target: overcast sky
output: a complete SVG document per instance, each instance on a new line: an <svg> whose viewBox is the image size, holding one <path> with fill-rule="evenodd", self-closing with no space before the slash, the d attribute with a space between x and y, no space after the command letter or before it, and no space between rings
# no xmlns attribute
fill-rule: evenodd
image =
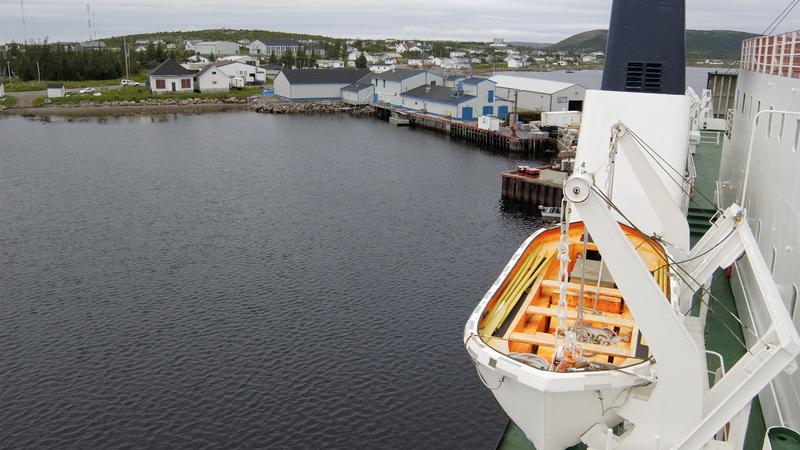
<svg viewBox="0 0 800 450"><path fill-rule="evenodd" d="M90 0L98 37L146 32L222 28L248 28L327 35L341 37L488 40L494 37L535 42L554 42L578 32L607 27L611 0L406 0L400 1L352 0ZM0 42L29 39L70 40L85 40L89 37L86 0L24 0L25 27L20 0L0 0ZM729 29L760 33L787 4L789 0L687 0L687 26L696 29ZM800 28L800 7L783 22L778 31Z"/></svg>

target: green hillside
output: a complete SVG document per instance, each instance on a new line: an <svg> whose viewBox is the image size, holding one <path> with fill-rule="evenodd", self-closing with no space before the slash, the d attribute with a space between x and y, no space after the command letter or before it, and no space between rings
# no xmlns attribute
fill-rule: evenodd
<svg viewBox="0 0 800 450"><path fill-rule="evenodd" d="M129 44L133 41L140 40L154 40L159 39L169 42L179 42L186 39L238 41L243 39L256 40L295 39L331 39L322 36L306 34L288 33L263 30L233 29L208 29L204 30L161 32L137 34L125 36ZM102 39L109 47L121 47L122 43L122 36L116 36Z"/></svg>
<svg viewBox="0 0 800 450"><path fill-rule="evenodd" d="M687 46L687 54L696 57L721 58L734 58L740 55L741 41L757 35L750 33L726 30L687 30L686 36ZM585 32L574 35L548 47L552 50L576 51L581 52L605 51L608 34L608 30L599 29Z"/></svg>

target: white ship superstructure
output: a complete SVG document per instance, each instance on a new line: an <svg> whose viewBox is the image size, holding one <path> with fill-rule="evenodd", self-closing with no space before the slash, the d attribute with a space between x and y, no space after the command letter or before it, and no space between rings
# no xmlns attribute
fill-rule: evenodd
<svg viewBox="0 0 800 450"><path fill-rule="evenodd" d="M582 442L590 449L621 450L703 449L750 450L745 445L752 400L761 394L768 425L795 426L799 411L796 372L800 341L794 321L799 271L797 226L800 222L800 158L800 113L793 113L799 92L800 33L745 42L742 77L734 111L728 112L728 122L712 118L710 93L684 92L684 0L614 0L602 91L587 91L574 171L564 184L560 226L538 231L525 241L470 316L464 331L464 345L481 379L504 410L538 450L560 450ZM715 201L695 190L692 153L703 143L703 127L720 128L730 127ZM710 315L734 320L725 339L742 350L733 357L707 349L706 325ZM706 204L716 207L707 232L691 246L688 213L692 196L703 196ZM732 271L738 311L726 307L710 290L712 278L723 269ZM662 8L657 16L649 9Z"/></svg>
<svg viewBox="0 0 800 450"><path fill-rule="evenodd" d="M736 92L735 107L727 113L728 129L723 151L717 191L721 205L736 202L745 206L749 223L782 299L796 326L800 326L800 308L797 304L800 285L800 30L750 39L744 42ZM759 395L767 426L781 425L800 430L800 372L781 374ZM749 326L761 332L771 325L765 310L753 305L752 299L759 295L754 288L754 270L744 261L737 261L731 281L741 319Z"/></svg>

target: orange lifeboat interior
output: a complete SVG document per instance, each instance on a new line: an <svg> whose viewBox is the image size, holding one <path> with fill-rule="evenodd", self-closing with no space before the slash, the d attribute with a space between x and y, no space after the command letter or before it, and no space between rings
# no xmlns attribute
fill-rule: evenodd
<svg viewBox="0 0 800 450"><path fill-rule="evenodd" d="M531 242L485 308L481 316L480 333L484 341L502 353L534 355L551 362L556 344L564 345L564 338L555 334L558 323L558 304L561 288L559 277L560 264L557 256L561 232L559 227L541 233ZM577 319L580 293L583 287L583 326L578 338L585 358L596 363L616 367L631 365L649 359L649 348L610 273L603 265L596 245L589 239L584 265L583 222L575 222L569 226L569 277L566 287L568 309L566 315L567 328L573 328ZM624 232L665 294L669 298L669 269L662 245L626 226L621 226Z"/></svg>

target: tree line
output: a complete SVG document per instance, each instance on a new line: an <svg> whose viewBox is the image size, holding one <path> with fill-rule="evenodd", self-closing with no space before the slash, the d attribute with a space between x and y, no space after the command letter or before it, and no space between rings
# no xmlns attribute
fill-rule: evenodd
<svg viewBox="0 0 800 450"><path fill-rule="evenodd" d="M77 44L67 43L45 43L32 45L10 44L4 52L0 53L0 75L17 77L24 81L37 80L74 80L78 81L122 78L125 74L125 65L124 52L120 49L101 48L97 49L82 49ZM179 50L169 50L162 46L150 44L143 51L137 52L129 51L129 74L136 74L143 70L152 69L170 56L181 60L186 52Z"/></svg>

